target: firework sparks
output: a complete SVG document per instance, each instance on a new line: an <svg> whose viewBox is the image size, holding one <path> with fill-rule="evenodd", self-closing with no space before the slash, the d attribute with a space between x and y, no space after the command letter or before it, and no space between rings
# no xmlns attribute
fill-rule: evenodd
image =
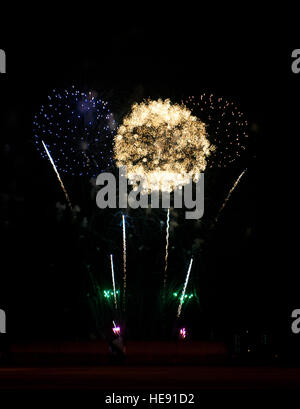
<svg viewBox="0 0 300 409"><path fill-rule="evenodd" d="M184 328L180 328L179 333L179 338L181 339L185 339L187 335L187 333L186 328L182 327Z"/></svg>
<svg viewBox="0 0 300 409"><path fill-rule="evenodd" d="M203 93L198 97L190 96L184 103L191 111L196 116L207 125L207 131L210 143L214 145L215 148L209 158L208 167L227 167L241 157L246 150L248 142L248 122L243 113L235 102L223 97L219 97L210 93Z"/></svg>
<svg viewBox="0 0 300 409"><path fill-rule="evenodd" d="M170 223L169 225L170 217L170 208L168 208L167 215L166 233L166 243L165 256L165 260L164 277L164 289L166 288L167 276L168 258L169 239L169 231Z"/></svg>
<svg viewBox="0 0 300 409"><path fill-rule="evenodd" d="M119 325L116 325L115 321L113 321L113 327L112 329L114 334L120 336L121 330Z"/></svg>
<svg viewBox="0 0 300 409"><path fill-rule="evenodd" d="M189 279L192 266L193 260L193 258L191 258L188 269L184 285L180 299L180 302L178 307L177 318L179 318L181 314L183 302L184 302L185 294Z"/></svg>
<svg viewBox="0 0 300 409"><path fill-rule="evenodd" d="M222 205L219 210L217 215L215 219L215 223L217 222L219 217L221 213L225 207L233 192L236 188L244 174L246 173L247 169L247 167L239 176L234 183L232 187L226 197Z"/></svg>
<svg viewBox="0 0 300 409"><path fill-rule="evenodd" d="M67 191L65 187L59 174L53 159L43 140L42 139L42 143L48 157L56 174L59 181L62 189L65 195L67 201L71 209L72 209L72 205Z"/></svg>
<svg viewBox="0 0 300 409"><path fill-rule="evenodd" d="M126 294L127 278L127 274L126 255L126 232L125 219L125 215L122 215L122 221L123 241L123 310L125 313L126 303Z"/></svg>
<svg viewBox="0 0 300 409"><path fill-rule="evenodd" d="M115 280L114 267L113 260L113 256L111 253L110 257L111 265L112 279L113 289L114 297L115 309L117 309L117 298L116 293Z"/></svg>
<svg viewBox="0 0 300 409"><path fill-rule="evenodd" d="M95 91L91 91L85 92L76 90L74 86L69 89L57 90L53 90L48 96L48 100L34 116L33 123L33 131L35 143L37 149L44 159L46 156L41 141L43 139L55 157L56 166L60 174L66 173L79 176L84 175L96 177L99 173L112 165L113 159L112 143L115 130L113 115L108 106L107 102L100 99Z"/></svg>
<svg viewBox="0 0 300 409"><path fill-rule="evenodd" d="M192 115L190 110L177 104L171 104L170 100L160 100L154 101L150 100L139 104L134 104L129 115L123 119L123 123L119 128L115 137L115 145L114 150L117 167L127 166L127 177L135 189L137 178L142 184L142 192L146 192L158 190L167 192L171 192L175 188L189 183L191 178L197 183L200 174L206 167L206 158L214 148L207 139L205 124L196 117Z"/></svg>

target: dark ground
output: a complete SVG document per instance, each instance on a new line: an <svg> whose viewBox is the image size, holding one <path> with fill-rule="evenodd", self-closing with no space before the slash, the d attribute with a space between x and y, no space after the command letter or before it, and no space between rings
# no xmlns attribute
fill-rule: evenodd
<svg viewBox="0 0 300 409"><path fill-rule="evenodd" d="M108 344L104 341L62 342L58 341L11 345L7 363L3 361L0 370L0 389L61 390L84 390L88 389L99 390L158 390L163 391L179 389L183 391L192 390L275 390L300 389L300 367L296 368L294 360L289 363L278 360L256 360L250 356L246 358L238 357L233 358L229 353L224 343L200 341L145 342L128 341L126 345L126 357L123 365L118 364L114 365L110 364Z"/></svg>
<svg viewBox="0 0 300 409"><path fill-rule="evenodd" d="M12 367L0 368L0 389L74 389L125 390L137 389L166 390L173 389L188 390L192 389L203 390L211 389L222 390L227 389L231 390L236 389L242 390L249 389L261 390L290 389L300 389L300 368L260 367L200 366L101 366L97 367L91 366L82 366L80 367L50 367L46 368L30 367Z"/></svg>

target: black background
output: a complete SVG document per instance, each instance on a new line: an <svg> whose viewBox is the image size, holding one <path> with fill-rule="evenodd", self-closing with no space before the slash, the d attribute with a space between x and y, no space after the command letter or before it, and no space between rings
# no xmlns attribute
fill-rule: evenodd
<svg viewBox="0 0 300 409"><path fill-rule="evenodd" d="M1 192L10 196L9 217L13 222L9 232L3 229L0 301L8 316L8 322L14 336L30 336L55 307L55 296L50 300L57 283L48 284L40 266L46 254L41 248L49 243L47 213L53 204L53 192L59 194L55 179L48 176L47 165L41 162L32 144L32 116L51 89L75 84L82 87L93 88L112 94L114 103L118 104L118 94L122 101L139 96L179 98L183 95L196 94L204 90L238 98L242 108L251 120L259 125L260 130L256 143L256 159L249 190L244 192L243 204L249 192L255 192L255 200L249 198L248 206L255 206L256 230L255 254L250 269L246 265L235 285L235 276L230 278L230 271L224 271L224 282L232 284L237 297L233 300L229 294L220 294L217 309L222 317L223 306L226 314L249 317L252 325L261 320L279 333L283 343L290 337L291 311L299 306L298 237L298 188L297 177L298 123L300 76L291 72L291 51L299 46L293 32L293 23L287 19L288 28L283 28L283 22L260 16L258 12L246 21L246 12L229 20L216 21L214 14L191 16L192 10L189 16L146 19L144 13L131 20L124 19L117 20L113 13L104 12L93 18L84 16L70 25L68 19L48 20L47 24L40 19L21 28L16 22L7 28L0 45L7 53L7 75L0 75L1 105ZM46 311L38 307L46 293L48 304ZM4 154L5 144L10 144L10 155Z"/></svg>

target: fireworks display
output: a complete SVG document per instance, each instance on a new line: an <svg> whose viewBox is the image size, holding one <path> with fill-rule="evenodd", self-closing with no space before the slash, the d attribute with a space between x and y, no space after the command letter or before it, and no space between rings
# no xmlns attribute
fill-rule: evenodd
<svg viewBox="0 0 300 409"><path fill-rule="evenodd" d="M208 166L217 167L227 167L243 155L246 149L248 142L248 123L243 112L238 107L234 102L222 97L218 97L210 93L204 93L198 97L191 96L183 102L191 111L196 116L207 125L207 131L209 142L215 146L209 158Z"/></svg>
<svg viewBox="0 0 300 409"><path fill-rule="evenodd" d="M189 182L191 178L197 182L200 174L206 168L207 158L213 149L207 138L205 123L192 114L190 110L183 106L159 99L155 101L151 100L138 104L134 104L129 115L124 118L123 123L119 128L115 137L115 144L114 151L117 167L127 166L127 177L130 183L135 184L137 177L141 182L143 191L148 192L153 190L170 191Z"/></svg>
<svg viewBox="0 0 300 409"><path fill-rule="evenodd" d="M113 326L112 330L115 335L120 336L121 332L121 329L119 325L116 325L115 321L113 321Z"/></svg>
<svg viewBox="0 0 300 409"><path fill-rule="evenodd" d="M42 139L42 144L49 159L51 163L59 181L66 198L67 202L71 209L72 209L72 205L67 191L64 185L57 169L53 159L43 140Z"/></svg>
<svg viewBox="0 0 300 409"><path fill-rule="evenodd" d="M193 262L193 258L191 258L188 269L184 285L181 296L180 297L180 302L178 307L177 318L179 318L181 314L183 302L184 302L186 290L188 283L192 266Z"/></svg>
<svg viewBox="0 0 300 409"><path fill-rule="evenodd" d="M203 94L198 98L190 97L180 105L172 102L168 99L149 100L132 105L131 110L117 130L107 103L98 98L96 93L76 91L74 87L71 91L53 92L49 97L48 103L44 105L34 119L34 134L36 146L42 157L49 158L68 203L72 207L68 193L62 181L61 172L79 176L83 175L95 176L112 165L114 160L118 167L126 167L127 177L134 190L141 183L141 193L149 193L153 191L170 192L185 185L191 181L197 182L202 172L208 167L226 167L242 156L247 144L247 122L243 114L235 104L222 97L218 98L211 94ZM101 306L111 315L110 320L115 319L118 309L122 309L124 322L130 321L131 303L126 303L127 289L127 240L136 240L139 234L127 235L126 226L130 217L118 212L122 217L117 236L121 234L120 228L122 224L122 244L115 245L113 237L109 237L111 248L103 245L106 262L110 256L112 288L103 290L99 285ZM168 204L164 222L160 220L161 226L165 226L165 242L157 246L158 271L162 269L162 259L164 255L163 279L163 309L162 319L167 323L170 314L178 319L182 316L183 305L197 304L197 289L187 292L194 258L190 259L183 286L179 286L176 280L167 287L168 279L168 270L172 267L169 260L170 231L176 223L176 211L172 212L172 218L170 223L171 210ZM114 258L110 252L120 252L119 256L123 258L123 280L116 289ZM215 218L216 222L247 169L245 169L234 182ZM181 339L187 339L187 330L182 324L178 334ZM113 321L113 333L120 336L120 326ZM168 310L166 300L167 291L174 311ZM174 249L178 249L180 245L174 234ZM182 257L189 253L183 248ZM148 266L138 272L150 270ZM160 274L158 285L162 285ZM133 276L137 274L133 266ZM152 244L146 247L148 252Z"/></svg>
<svg viewBox="0 0 300 409"><path fill-rule="evenodd" d="M217 215L215 219L215 222L217 222L220 215L227 203L231 196L233 192L236 188L244 174L246 173L247 169L245 169L239 176L234 183L232 187L226 197L222 205L219 210Z"/></svg>
<svg viewBox="0 0 300 409"><path fill-rule="evenodd" d="M179 338L181 339L185 339L187 335L187 333L186 328L182 327L184 328L180 328L179 333Z"/></svg>
<svg viewBox="0 0 300 409"><path fill-rule="evenodd" d="M164 288L165 290L167 280L167 276L168 258L169 238L170 219L170 208L168 208L167 215L166 232L166 241L165 258L164 276Z"/></svg>
<svg viewBox="0 0 300 409"><path fill-rule="evenodd" d="M105 299L110 300L111 297L114 297L114 291L112 290L103 290L103 294L104 298L107 298ZM116 295L119 295L119 290L116 290Z"/></svg>
<svg viewBox="0 0 300 409"><path fill-rule="evenodd" d="M126 290L127 282L126 255L126 232L125 219L125 215L122 215L122 222L123 242L123 311L125 311L126 305Z"/></svg>
<svg viewBox="0 0 300 409"><path fill-rule="evenodd" d="M185 294L183 298L183 303L187 300L188 300L194 297L194 294L192 293L190 294ZM173 292L173 297L176 298L178 297L178 292Z"/></svg>
<svg viewBox="0 0 300 409"><path fill-rule="evenodd" d="M113 261L113 256L112 254L110 255L111 267L112 279L113 289L114 301L115 305L115 309L117 309L117 296L115 282L114 264Z"/></svg>
<svg viewBox="0 0 300 409"><path fill-rule="evenodd" d="M42 157L46 157L42 144L43 139L55 157L55 161L58 171L74 175L81 175L96 176L112 164L112 145L115 125L112 114L108 107L108 103L98 98L96 92L81 92L72 87L72 90L64 90L60 92L55 90L48 97L48 102L41 106L39 113L34 116L33 127L34 135L36 146Z"/></svg>

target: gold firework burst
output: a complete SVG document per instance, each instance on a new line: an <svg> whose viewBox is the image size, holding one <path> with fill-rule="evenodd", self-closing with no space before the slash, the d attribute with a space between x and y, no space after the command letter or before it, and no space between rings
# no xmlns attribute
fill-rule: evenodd
<svg viewBox="0 0 300 409"><path fill-rule="evenodd" d="M149 100L139 104L134 104L129 115L125 117L115 137L115 144L114 151L117 167L127 166L127 177L135 189L137 179L142 185L142 191L147 192L154 190L170 191L189 182L191 178L197 183L200 173L204 171L207 163L206 158L214 148L210 143L207 137L205 124L195 116L183 105L173 104L168 100Z"/></svg>

